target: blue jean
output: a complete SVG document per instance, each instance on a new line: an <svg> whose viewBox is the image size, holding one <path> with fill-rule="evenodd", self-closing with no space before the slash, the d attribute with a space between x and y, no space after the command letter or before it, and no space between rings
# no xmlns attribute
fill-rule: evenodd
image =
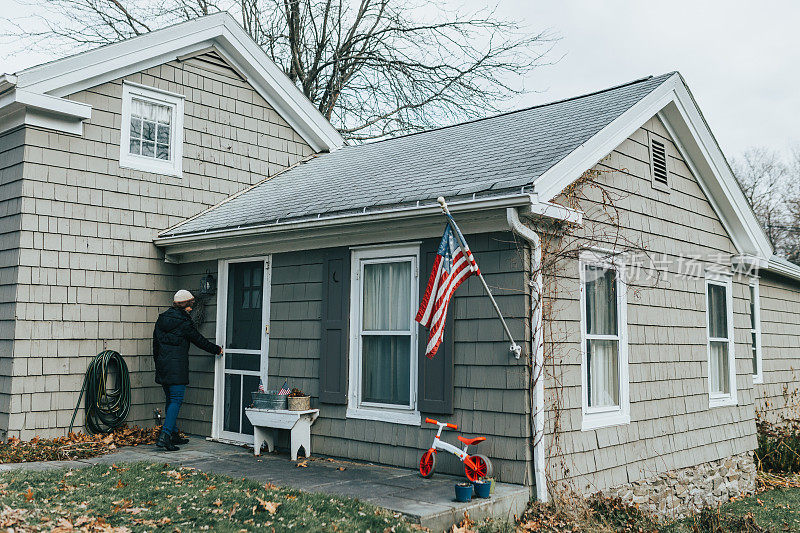
<svg viewBox="0 0 800 533"><path fill-rule="evenodd" d="M181 405L183 403L186 387L185 385L162 385L167 399L165 419L162 429L170 435L175 432L177 419Z"/></svg>

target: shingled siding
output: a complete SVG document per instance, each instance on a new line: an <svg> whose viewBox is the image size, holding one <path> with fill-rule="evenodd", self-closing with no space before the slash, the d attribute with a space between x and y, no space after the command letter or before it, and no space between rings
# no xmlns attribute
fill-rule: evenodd
<svg viewBox="0 0 800 533"><path fill-rule="evenodd" d="M763 378L763 383L755 385L757 411L768 420L778 423L784 419L797 419L800 414L800 282L787 279L772 273L762 271L759 284Z"/></svg>
<svg viewBox="0 0 800 533"><path fill-rule="evenodd" d="M157 233L310 154L312 150L264 100L232 71L197 59L173 61L124 78L129 81L185 95L183 161L183 175L179 178L119 168L122 80L114 80L68 97L94 106L82 138L33 128L26 128L19 275L13 393L22 400L11 404L8 433L25 437L62 434L69 423L89 358L105 348L121 351L132 373L133 408L128 421L151 424L153 408L161 407L161 389L154 384L151 351L152 324L178 286L176 265L169 265L151 241Z"/></svg>
<svg viewBox="0 0 800 533"><path fill-rule="evenodd" d="M554 308L548 324L547 353L555 358L558 385L551 375L547 382L550 429L555 418L554 392L560 391L562 432L556 448L548 448L550 475L554 479L571 478L579 490L594 491L646 478L665 471L682 468L752 450L756 447L749 341L748 279L736 275L733 280L738 406L709 408L705 287L704 268L736 252L732 243L701 189L659 120L654 117L595 167L605 172L597 179L611 195L621 229L618 239L614 230L591 222L601 220L598 190L588 189L589 199L581 205L588 219L580 245L622 250L631 245L646 248L659 267L667 268L657 279L642 277L631 281L627 295L631 424L582 432L578 261L566 258L558 268L557 292L549 294ZM672 186L669 192L658 191L651 186L648 144L648 135L654 135L666 145Z"/></svg>
<svg viewBox="0 0 800 533"><path fill-rule="evenodd" d="M312 428L314 453L358 459L416 469L422 451L431 445L435 432L432 425L424 424L419 428L377 421L346 419L344 405L319 404L319 360L322 310L323 250L273 254L270 321L269 370L268 388L278 388L286 381L310 394L314 405L321 408L320 417ZM461 432L467 436L485 435L488 440L477 446L476 451L493 459L497 479L515 483L529 483L526 460L529 456L529 401L526 394L528 376L525 356L518 361L511 355L501 326L477 279L471 278L459 288L453 301L455 345L454 415L431 415L458 424L459 432L447 431L443 438L457 444L456 435ZM484 234L466 236L489 285L493 287L515 337L523 340L524 353L529 353L530 342L525 333L529 297L526 281L528 251L518 248L511 234ZM203 434L210 434L210 408L213 396L212 381L203 373L212 371L199 356L192 368L201 375L193 376L189 396L190 410L181 412L181 425ZM447 454L439 454L437 468L440 472L463 473L463 465ZM181 266L186 278L196 277L211 264ZM203 330L210 335L214 331L215 316L210 312Z"/></svg>
<svg viewBox="0 0 800 533"><path fill-rule="evenodd" d="M22 185L25 133L23 128L16 129L0 134L0 430L7 426L9 409L12 405L17 409L22 406L22 397L12 397L12 377L16 371L23 371L27 369L25 362L15 362L13 358L14 320L16 309L16 287L20 239L20 198Z"/></svg>

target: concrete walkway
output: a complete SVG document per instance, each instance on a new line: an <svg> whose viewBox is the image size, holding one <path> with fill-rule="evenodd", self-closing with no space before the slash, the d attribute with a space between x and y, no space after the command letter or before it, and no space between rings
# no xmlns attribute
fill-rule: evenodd
<svg viewBox="0 0 800 533"><path fill-rule="evenodd" d="M262 482L269 482L310 492L320 492L356 498L405 515L409 521L420 524L434 532L441 532L462 519L466 510L473 520L489 516L510 520L524 511L529 499L529 488L518 485L497 483L492 497L486 500L474 499L469 503L454 502L454 483L464 478L437 474L429 479L423 479L415 471L372 464L315 457L308 461L306 468L300 468L284 454L265 454L255 458L249 448L208 441L194 436L179 452L160 452L153 446L124 447L110 454L86 460L30 463L0 464L0 471L23 469L77 468L89 465L144 461L153 462L165 462L238 478L245 477Z"/></svg>

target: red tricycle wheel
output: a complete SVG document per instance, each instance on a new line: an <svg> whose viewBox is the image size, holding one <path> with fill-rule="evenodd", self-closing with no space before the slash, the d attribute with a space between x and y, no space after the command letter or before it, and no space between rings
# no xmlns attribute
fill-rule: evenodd
<svg viewBox="0 0 800 533"><path fill-rule="evenodd" d="M436 459L436 455L434 451L429 449L422 456L420 460L419 466L419 470L422 477L427 478L431 477L435 471Z"/></svg>
<svg viewBox="0 0 800 533"><path fill-rule="evenodd" d="M493 468L490 460L484 455L477 454L477 455L468 456L464 461L465 474L468 479L473 482L483 477L491 477Z"/></svg>

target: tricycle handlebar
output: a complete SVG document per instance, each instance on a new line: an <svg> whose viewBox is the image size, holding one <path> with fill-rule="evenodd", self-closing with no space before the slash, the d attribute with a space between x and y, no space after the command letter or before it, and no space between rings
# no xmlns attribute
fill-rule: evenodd
<svg viewBox="0 0 800 533"><path fill-rule="evenodd" d="M430 418L426 418L425 421L426 423L435 424L442 426L445 426L452 429L457 429L457 425L449 423L441 423L436 420Z"/></svg>

